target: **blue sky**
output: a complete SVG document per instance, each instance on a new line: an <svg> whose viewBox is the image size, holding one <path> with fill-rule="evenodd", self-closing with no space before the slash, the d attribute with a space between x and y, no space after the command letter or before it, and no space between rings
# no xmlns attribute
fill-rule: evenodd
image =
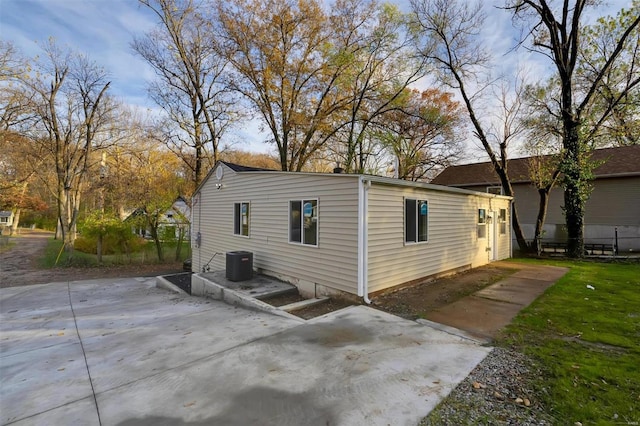
<svg viewBox="0 0 640 426"><path fill-rule="evenodd" d="M28 58L42 53L36 42L46 41L49 36L54 37L59 44L86 54L105 68L111 76L111 94L131 105L146 108L155 108L147 97L145 88L148 80L154 78L153 72L148 65L133 53L130 44L134 36L140 36L155 25L155 16L135 0L0 0L0 38L13 42ZM485 36L489 45L499 57L499 63L508 71L518 64L524 66L531 75L544 75L548 65L539 55L532 55L521 49L515 55L501 56L514 46L516 34L512 27L509 13L488 6ZM253 141L249 144L238 148L264 152L269 148L259 142L257 123L252 123L247 127L237 132L237 138ZM630 7L632 0L611 0L598 10L598 14L613 14L623 7ZM505 0L486 0L486 4L503 5ZM400 1L406 6L407 0Z"/></svg>
<svg viewBox="0 0 640 426"><path fill-rule="evenodd" d="M137 1L130 0L0 0L0 35L5 40L11 40L28 58L42 53L37 43L45 41L50 37L55 38L58 44L86 54L109 72L112 82L112 94L130 104L140 106L150 105L145 92L145 80L153 78L153 72L146 63L134 55L130 47L130 43L135 35L140 35L154 26L154 18L152 14L137 5Z"/></svg>

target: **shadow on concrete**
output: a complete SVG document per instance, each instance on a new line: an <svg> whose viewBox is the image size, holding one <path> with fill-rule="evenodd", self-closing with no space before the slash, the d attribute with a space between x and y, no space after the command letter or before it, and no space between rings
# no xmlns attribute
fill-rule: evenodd
<svg viewBox="0 0 640 426"><path fill-rule="evenodd" d="M328 408L319 406L314 400L313 396L306 393L294 393L272 388L258 386L246 390L235 395L231 403L219 415L195 421L185 421L178 418L155 416L128 419L117 424L120 426L201 426L218 425L233 426L258 425L274 425L325 426L338 424L332 411Z"/></svg>

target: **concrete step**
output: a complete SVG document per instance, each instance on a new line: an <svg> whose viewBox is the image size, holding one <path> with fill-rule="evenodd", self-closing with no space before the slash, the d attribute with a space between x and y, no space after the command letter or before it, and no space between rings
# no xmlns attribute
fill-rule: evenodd
<svg viewBox="0 0 640 426"><path fill-rule="evenodd" d="M298 289L292 286L291 288L287 288L271 290L258 295L253 297L259 300L267 299L279 296L289 295L293 295L298 293Z"/></svg>
<svg viewBox="0 0 640 426"><path fill-rule="evenodd" d="M327 297L323 297L319 298L314 298L292 303L284 306L280 306L279 309L289 312L308 307L321 303L328 301L330 299Z"/></svg>

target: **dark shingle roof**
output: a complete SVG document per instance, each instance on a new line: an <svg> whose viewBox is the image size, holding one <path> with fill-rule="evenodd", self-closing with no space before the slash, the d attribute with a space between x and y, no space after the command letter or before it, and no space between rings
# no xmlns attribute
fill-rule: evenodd
<svg viewBox="0 0 640 426"><path fill-rule="evenodd" d="M640 144L620 147L600 149L593 152L592 160L605 162L594 170L596 178L627 175L640 175ZM478 163L448 167L432 180L432 184L452 186L495 185L500 185L499 180L490 162ZM508 173L512 183L521 182L529 182L528 163L530 157L508 160Z"/></svg>
<svg viewBox="0 0 640 426"><path fill-rule="evenodd" d="M252 167L240 165L224 161L219 161L236 172L258 171L275 171L271 169L269 169Z"/></svg>

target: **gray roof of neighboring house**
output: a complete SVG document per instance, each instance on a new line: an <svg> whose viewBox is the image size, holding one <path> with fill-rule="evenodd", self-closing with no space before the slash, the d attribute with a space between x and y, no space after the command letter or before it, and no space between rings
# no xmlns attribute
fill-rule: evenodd
<svg viewBox="0 0 640 426"><path fill-rule="evenodd" d="M12 216L12 212L10 211L0 211L0 217L10 217Z"/></svg>
<svg viewBox="0 0 640 426"><path fill-rule="evenodd" d="M592 159L596 161L604 162L594 170L595 177L600 178L620 176L640 176L640 145L626 146L593 150ZM452 186L501 185L491 162L484 162L471 164L448 167L432 180L432 184ZM530 182L529 171L529 157L509 160L507 170L512 183L523 182Z"/></svg>

